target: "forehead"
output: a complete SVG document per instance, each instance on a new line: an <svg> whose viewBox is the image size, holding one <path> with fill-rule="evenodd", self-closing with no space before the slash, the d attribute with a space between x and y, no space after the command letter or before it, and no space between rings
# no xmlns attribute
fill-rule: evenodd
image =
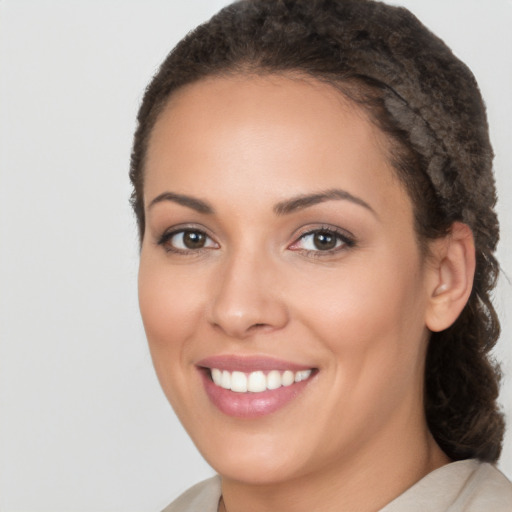
<svg viewBox="0 0 512 512"><path fill-rule="evenodd" d="M239 128L252 129L256 133L258 127L277 130L293 128L306 138L319 139L326 135L319 129L323 126L333 129L348 115L359 118L352 131L354 140L365 130L367 136L386 154L387 140L383 133L370 121L368 114L333 85L306 76L295 74L276 74L258 75L237 74L224 77L209 77L185 86L174 92L158 117L149 139L149 147L162 136L185 136L190 129L202 129L204 135L209 130L215 131L217 135L222 134L223 127L229 128L227 123L237 123ZM344 138L351 134L343 133Z"/></svg>
<svg viewBox="0 0 512 512"><path fill-rule="evenodd" d="M204 195L215 191L220 198L223 192L232 193L235 183L238 194L246 194L249 199L257 192L273 196L277 201L285 196L341 186L360 194L367 185L372 185L363 193L375 201L386 200L381 188L398 188L397 193L404 193L389 162L387 140L362 110L333 86L311 79L282 75L254 76L243 75L208 79L186 86L173 95L157 121L150 138L146 162L145 201L169 188L177 192L199 191Z"/></svg>
<svg viewBox="0 0 512 512"><path fill-rule="evenodd" d="M162 129L168 129L173 121L181 127L198 127L203 122L215 121L215 128L219 130L228 119L247 126L250 122L255 128L259 122L268 125L272 124L278 129L285 125L305 128L304 133L313 119L322 124L340 120L340 115L349 112L363 121L357 125L362 126L369 118L368 114L333 85L304 75L291 74L237 74L219 77L209 77L180 88L172 94L162 112L158 117L149 140L152 141ZM386 136L370 121L364 128L377 144L386 145Z"/></svg>

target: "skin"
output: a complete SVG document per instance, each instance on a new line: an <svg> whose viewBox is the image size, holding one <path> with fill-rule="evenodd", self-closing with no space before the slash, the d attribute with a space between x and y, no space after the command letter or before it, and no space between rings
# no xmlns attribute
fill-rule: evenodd
<svg viewBox="0 0 512 512"><path fill-rule="evenodd" d="M433 265L420 251L414 230L412 202L389 164L386 141L364 114L331 86L292 76L239 77L205 79L176 92L157 122L150 138L145 173L146 232L142 244L139 279L140 307L156 372L167 397L201 453L222 477L224 504L230 512L274 510L377 511L429 472L449 462L428 431L423 410L423 373L430 321L443 329L450 320L445 314L455 285L467 284L470 271L451 272L458 267L448 255L464 258L471 248L466 229L452 238L466 241L463 249L444 241L432 249L438 263ZM197 364L201 359L219 354L268 356L319 369L302 393L280 410L254 420L223 415L207 398ZM275 205L288 199L340 188L359 200L334 198L283 214L275 212ZM185 226L208 234L207 243L203 249L175 252L181 236L159 245L163 232ZM339 243L336 252L319 251L304 233L327 227L349 234L354 244ZM172 199L152 202L164 193L185 195L206 202L213 214ZM466 296L461 292L456 297L463 304Z"/></svg>

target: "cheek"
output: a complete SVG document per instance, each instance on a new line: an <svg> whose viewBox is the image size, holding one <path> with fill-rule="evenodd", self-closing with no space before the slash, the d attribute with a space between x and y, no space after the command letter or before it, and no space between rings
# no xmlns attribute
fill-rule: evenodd
<svg viewBox="0 0 512 512"><path fill-rule="evenodd" d="M377 259L370 255L338 269L331 274L301 281L308 294L293 292L290 296L300 296L302 301L296 303L296 310L302 311L301 315L310 329L314 331L343 366L344 371L350 372L354 378L358 372L372 367L392 375L400 365L409 372L411 359L418 359L425 333L423 284L419 264L413 253L399 258L394 250L389 255L381 253Z"/></svg>
<svg viewBox="0 0 512 512"><path fill-rule="evenodd" d="M350 266L350 271L338 273L323 280L317 280L308 287L308 292L300 304L296 304L296 312L300 309L308 330L323 344L330 393L325 399L325 421L335 432L342 425L354 435L371 435L397 410L405 403L418 408L421 401L427 333L422 316L423 304L418 268L398 272L405 262L381 259L374 272L368 265ZM347 422L347 414L351 415L351 420Z"/></svg>
<svg viewBox="0 0 512 512"><path fill-rule="evenodd" d="M192 337L203 309L200 298L206 296L197 288L201 286L201 279L189 279L180 272L173 272L164 264L147 259L142 254L139 271L139 302L141 314L155 368L160 378L166 366L186 363L186 341Z"/></svg>

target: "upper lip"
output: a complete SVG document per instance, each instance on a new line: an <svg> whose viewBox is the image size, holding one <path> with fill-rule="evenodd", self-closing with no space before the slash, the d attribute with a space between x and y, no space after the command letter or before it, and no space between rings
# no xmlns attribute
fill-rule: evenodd
<svg viewBox="0 0 512 512"><path fill-rule="evenodd" d="M260 370L263 371L270 371L274 370L283 371L289 370L294 371L308 370L314 367L308 365L300 364L271 357L265 356L252 356L230 355L218 355L201 359L196 366L207 368L215 368L219 370L251 372Z"/></svg>

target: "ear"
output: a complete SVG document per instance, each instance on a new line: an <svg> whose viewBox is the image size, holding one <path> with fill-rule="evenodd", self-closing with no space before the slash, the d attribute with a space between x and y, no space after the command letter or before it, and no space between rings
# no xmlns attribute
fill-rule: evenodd
<svg viewBox="0 0 512 512"><path fill-rule="evenodd" d="M426 312L426 326L432 331L436 332L441 331L451 326L459 316L466 304L471 294L475 270L475 251L473 235L468 225L456 221L452 226L448 235L431 243L429 259L430 267L428 285L428 299L429 303Z"/></svg>

